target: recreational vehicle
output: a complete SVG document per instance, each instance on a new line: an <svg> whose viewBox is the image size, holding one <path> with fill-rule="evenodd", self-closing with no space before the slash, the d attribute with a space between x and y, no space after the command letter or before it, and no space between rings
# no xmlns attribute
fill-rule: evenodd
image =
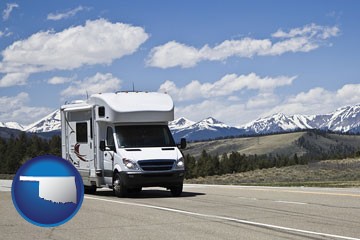
<svg viewBox="0 0 360 240"><path fill-rule="evenodd" d="M85 101L75 101L61 106L62 157L70 161L78 170L83 180L85 191L95 192L97 188L106 187L112 188L116 196L123 197L129 192L139 192L144 187L152 187L156 186L170 189L172 196L180 196L183 188L184 170L184 159L180 149L186 147L186 140L182 139L180 144L176 145L168 126L168 122L174 120L174 105L171 97L167 94L152 92L118 92L114 93L102 93L92 95Z"/></svg>

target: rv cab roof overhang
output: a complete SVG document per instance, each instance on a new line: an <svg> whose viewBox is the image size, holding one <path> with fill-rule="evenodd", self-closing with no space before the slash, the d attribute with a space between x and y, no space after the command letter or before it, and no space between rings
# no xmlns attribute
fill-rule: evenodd
<svg viewBox="0 0 360 240"><path fill-rule="evenodd" d="M61 107L64 111L79 111L94 108L96 113L95 117L97 121L114 122L118 123L135 122L165 122L174 120L174 105L170 96L166 94L153 92L149 93L145 92L120 92L114 93L93 94L88 100L80 102L68 104ZM100 106L105 109L105 116L99 116L97 110Z"/></svg>

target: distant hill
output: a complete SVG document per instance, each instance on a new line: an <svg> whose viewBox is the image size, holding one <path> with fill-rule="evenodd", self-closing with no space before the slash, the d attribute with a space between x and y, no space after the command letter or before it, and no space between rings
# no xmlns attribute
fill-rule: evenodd
<svg viewBox="0 0 360 240"><path fill-rule="evenodd" d="M7 139L11 137L12 136L17 137L22 131L15 129L3 127L0 127L0 138Z"/></svg>
<svg viewBox="0 0 360 240"><path fill-rule="evenodd" d="M220 155L224 153L239 152L247 155L254 154L260 155L265 154L282 155L292 157L296 154L299 156L309 153L314 154L320 154L330 152L353 151L357 150L360 151L360 135L347 135L311 132L306 131L304 132L296 132L254 137L248 137L225 139L199 142L189 143L187 149L183 152L196 157L200 156L202 150L206 150L211 155Z"/></svg>

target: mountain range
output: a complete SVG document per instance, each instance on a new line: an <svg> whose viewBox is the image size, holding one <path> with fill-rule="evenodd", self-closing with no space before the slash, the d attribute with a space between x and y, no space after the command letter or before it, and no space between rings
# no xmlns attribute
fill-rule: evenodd
<svg viewBox="0 0 360 240"><path fill-rule="evenodd" d="M61 130L60 110L55 110L55 111L51 113L39 120L31 124L27 125L22 125L16 122L0 122L0 127L14 129L27 132L33 133L48 132L57 131Z"/></svg>
<svg viewBox="0 0 360 240"><path fill-rule="evenodd" d="M238 127L229 126L211 117L205 119L198 122L195 122L182 117L173 121L169 122L169 127L174 136L175 140L178 141L183 137L187 138L190 141L196 141L233 136L246 135L268 134L295 131L296 130L318 129L323 130L328 130L341 133L360 133L360 104L342 107L328 114L310 115L286 115L279 113L266 117L260 118ZM15 122L8 122L4 123L0 122L0 128L15 129L32 133L42 133L59 132L61 127L60 118L60 111L56 110L43 118L29 125L25 126Z"/></svg>
<svg viewBox="0 0 360 240"><path fill-rule="evenodd" d="M244 129L229 126L211 117L209 117L199 122L194 122L185 118L180 118L173 121L169 123L169 127L174 137L177 143L181 138L186 138L187 140L194 141L204 140L232 136L238 136L244 134Z"/></svg>
<svg viewBox="0 0 360 240"><path fill-rule="evenodd" d="M289 116L279 113L280 114L275 114L269 117L261 118L244 125L241 128L250 133L255 133L264 134L282 132L287 131L312 129L329 130L334 132L347 133L360 133L360 104L357 105L341 107L331 113L318 115L293 115Z"/></svg>

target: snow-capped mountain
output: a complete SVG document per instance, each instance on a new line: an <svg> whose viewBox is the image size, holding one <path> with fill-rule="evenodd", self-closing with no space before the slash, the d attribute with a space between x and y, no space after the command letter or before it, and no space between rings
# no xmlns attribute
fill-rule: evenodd
<svg viewBox="0 0 360 240"><path fill-rule="evenodd" d="M170 121L169 124L169 128L173 131L179 130L190 127L191 125L195 124L195 122L187 119L183 117L177 119L173 121Z"/></svg>
<svg viewBox="0 0 360 240"><path fill-rule="evenodd" d="M313 129L313 126L311 124L311 117L307 116L299 115L287 116L281 113L279 113L268 117L260 118L256 120L246 124L239 128L243 128L246 132L251 133L258 133L263 134L280 132L296 130L297 129Z"/></svg>
<svg viewBox="0 0 360 240"><path fill-rule="evenodd" d="M356 132L355 129L359 132L360 126L360 104L357 105L342 107L331 113L329 117L330 117L326 124L325 124L320 128L326 128L336 132Z"/></svg>
<svg viewBox="0 0 360 240"><path fill-rule="evenodd" d="M287 116L283 114L279 113L268 117L258 119L242 126L239 128L243 128L247 133L254 133L263 134L274 133L297 130L300 129L315 129L330 130L335 132L350 133L355 133L360 132L360 104L352 106L346 106L338 109L333 112L328 114L316 115L297 115Z"/></svg>
<svg viewBox="0 0 360 240"><path fill-rule="evenodd" d="M61 129L60 110L56 110L43 118L34 123L29 125L25 128L24 127L24 131L35 133L42 132L47 132L56 131Z"/></svg>
<svg viewBox="0 0 360 240"><path fill-rule="evenodd" d="M222 122L219 121L212 117L209 117L201 121L196 123L196 126L201 130L206 129L215 130L219 128L231 128L231 127L227 125Z"/></svg>
<svg viewBox="0 0 360 240"><path fill-rule="evenodd" d="M8 128L13 129L19 130L23 131L24 130L24 126L16 122L4 122L6 123L0 122L0 127Z"/></svg>
<svg viewBox="0 0 360 240"><path fill-rule="evenodd" d="M210 117L203 120L192 124L186 127L178 126L174 124L169 125L171 131L177 143L181 138L185 138L191 141L211 139L222 137L237 136L243 133L244 130L233 127L227 125L211 117ZM188 124L193 121L188 120Z"/></svg>

